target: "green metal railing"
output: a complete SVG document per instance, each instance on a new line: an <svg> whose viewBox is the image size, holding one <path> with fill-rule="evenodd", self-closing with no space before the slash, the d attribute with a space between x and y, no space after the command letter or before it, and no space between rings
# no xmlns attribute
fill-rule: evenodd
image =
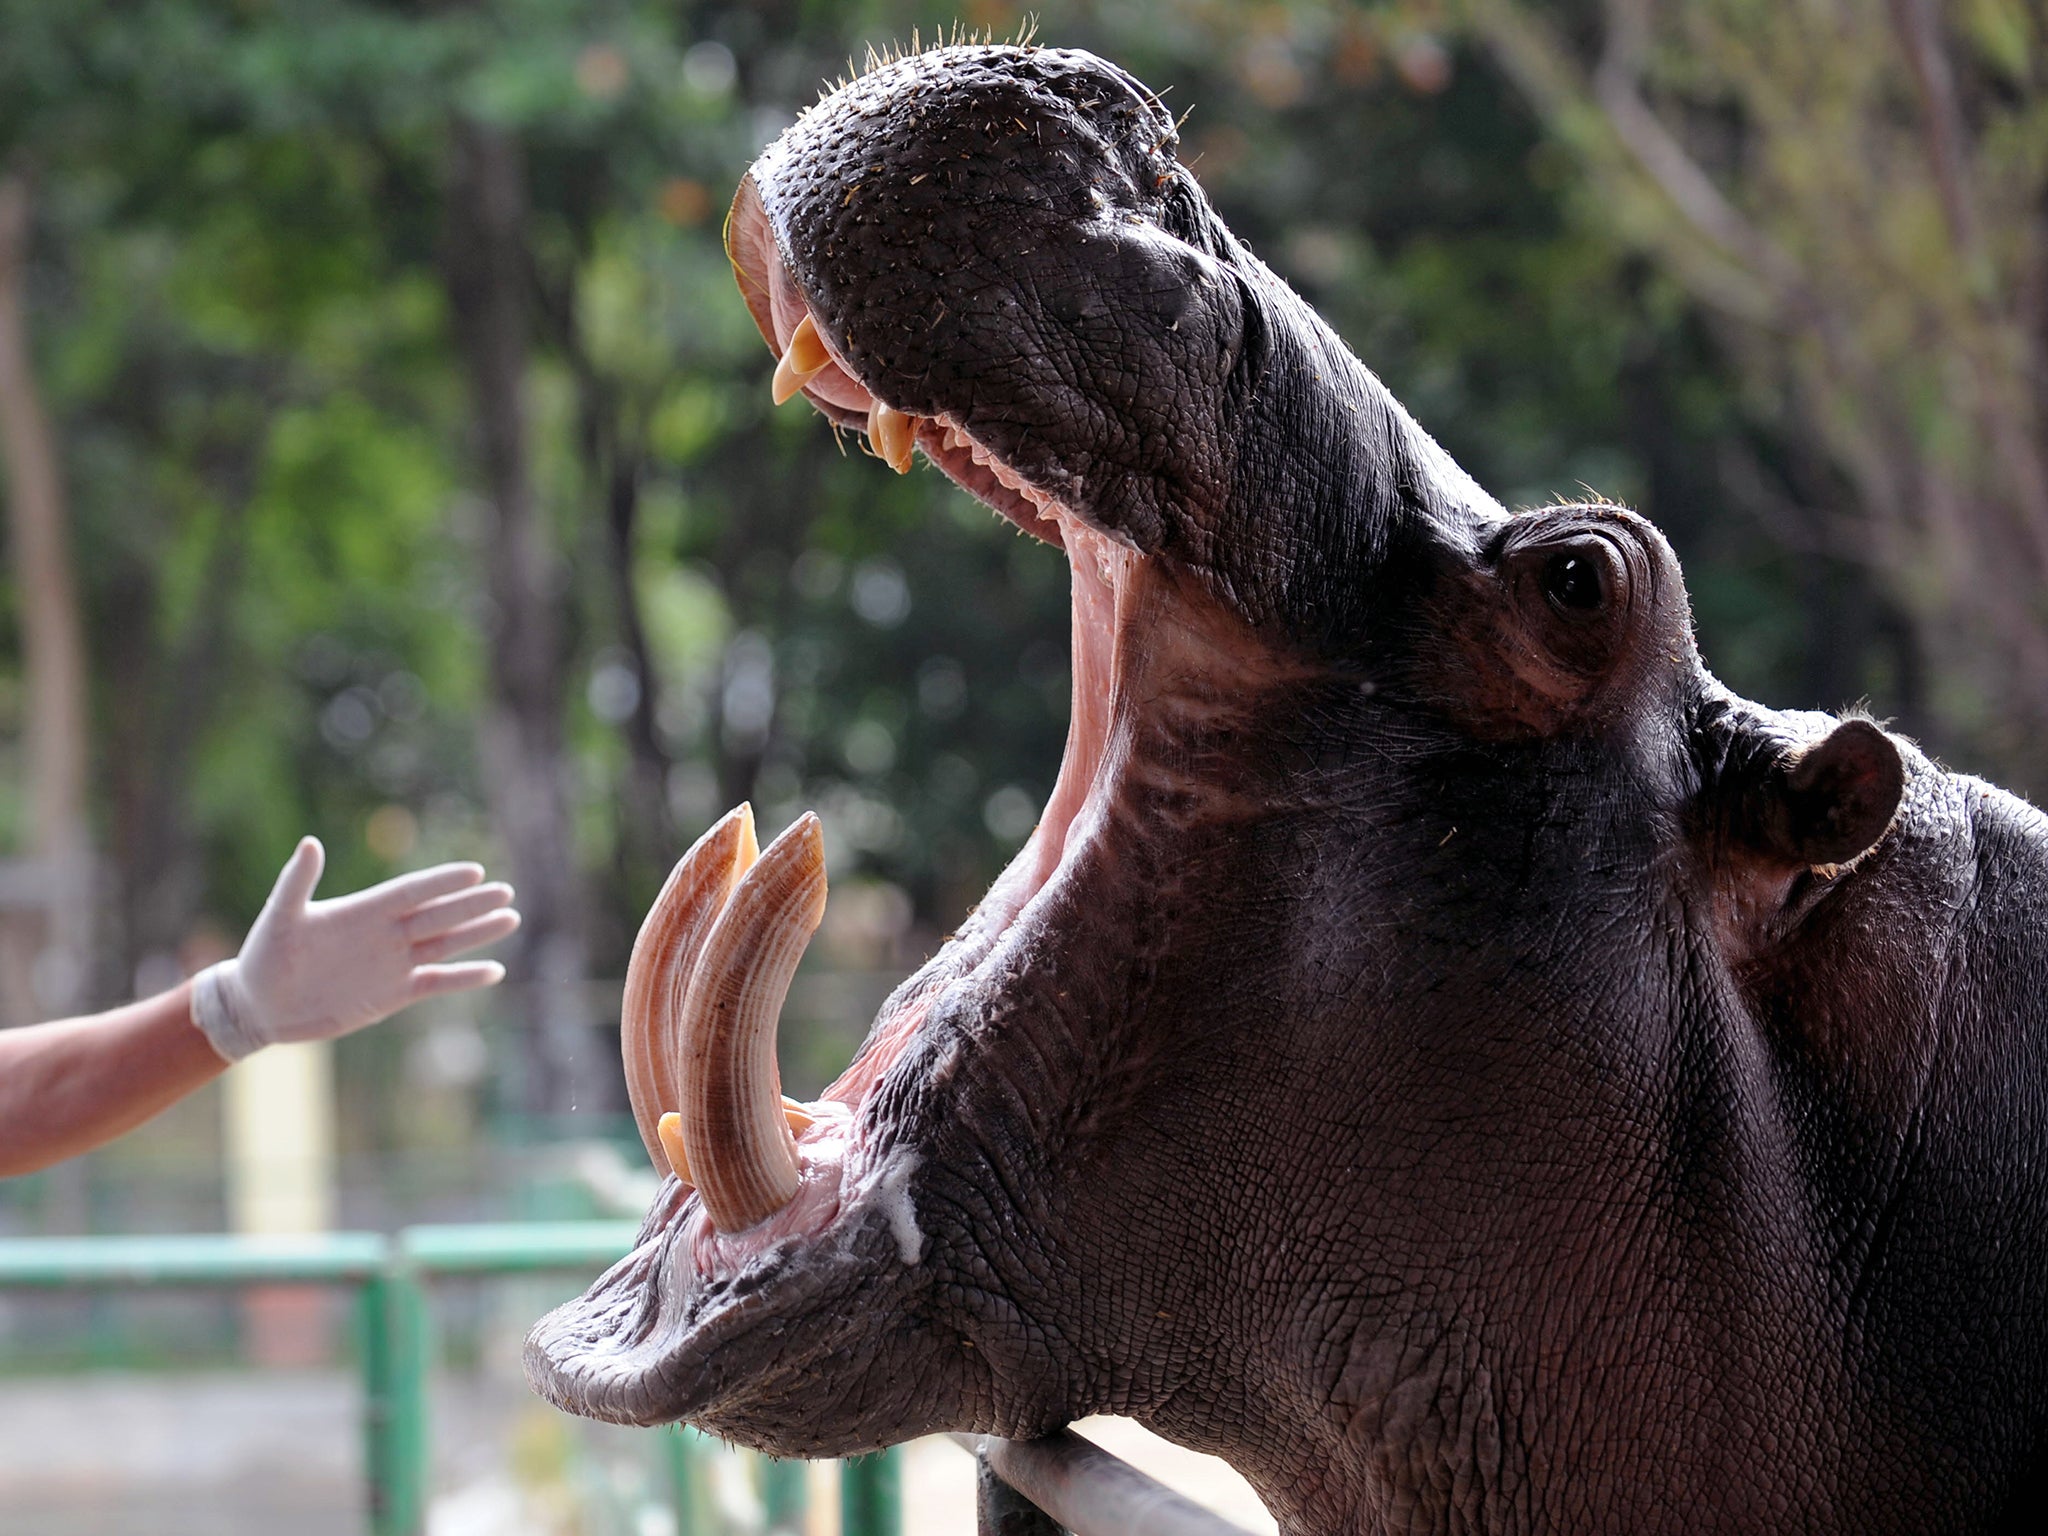
<svg viewBox="0 0 2048 1536"><path fill-rule="evenodd" d="M598 1269L630 1250L638 1227L629 1222L566 1222L416 1226L393 1235L345 1231L293 1238L210 1235L0 1239L0 1288L109 1289L296 1283L341 1286L355 1290L361 1334L362 1418L370 1529L374 1536L418 1536L426 1521L431 1448L428 1382L436 1352L428 1288L439 1277L513 1275ZM897 1456L889 1452L840 1464L842 1536L897 1536L901 1524ZM680 1534L689 1536L715 1529L700 1473L705 1443L693 1430L658 1430ZM805 1492L802 1463L769 1461L763 1467L761 1490L769 1531L801 1529Z"/></svg>

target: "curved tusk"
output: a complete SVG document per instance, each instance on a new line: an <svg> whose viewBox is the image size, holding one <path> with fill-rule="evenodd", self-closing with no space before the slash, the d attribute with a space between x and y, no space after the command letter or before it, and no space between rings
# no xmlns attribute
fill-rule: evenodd
<svg viewBox="0 0 2048 1536"><path fill-rule="evenodd" d="M800 392L806 384L830 364L831 359L811 315L807 311L791 337L788 347L778 362L771 384L771 398L779 406Z"/></svg>
<svg viewBox="0 0 2048 1536"><path fill-rule="evenodd" d="M820 823L808 812L772 843L743 878L706 938L687 990L682 1019L683 1094L679 1127L687 1165L715 1229L730 1233L752 1226L785 1206L797 1190L799 1162L780 1093L775 1049L778 1018L794 971L823 914L827 889Z"/></svg>
<svg viewBox="0 0 2048 1536"><path fill-rule="evenodd" d="M661 1115L657 1127L661 1147L667 1158L669 1167L684 1184L694 1185L682 1138L680 1113L672 1111ZM785 1120L794 1138L798 1138L815 1123L815 1116L801 1103L785 1095L782 1099L782 1108Z"/></svg>
<svg viewBox="0 0 2048 1536"><path fill-rule="evenodd" d="M621 1016L621 1043L628 1093L636 1125L658 1174L673 1170L658 1128L664 1106L680 1103L680 1021L687 982L710 929L727 902L736 883L759 855L751 807L744 803L707 830L674 867L638 931L627 970Z"/></svg>

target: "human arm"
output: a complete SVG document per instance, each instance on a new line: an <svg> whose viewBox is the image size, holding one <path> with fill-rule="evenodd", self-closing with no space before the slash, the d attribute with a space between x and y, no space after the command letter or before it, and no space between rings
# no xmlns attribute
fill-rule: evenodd
<svg viewBox="0 0 2048 1536"><path fill-rule="evenodd" d="M191 982L184 982L164 993L99 1014L0 1031L0 1178L31 1172L119 1137L225 1071L228 1065L190 1021Z"/></svg>
<svg viewBox="0 0 2048 1536"><path fill-rule="evenodd" d="M504 938L519 925L509 885L485 882L478 864L444 864L330 901L310 901L325 857L316 839L306 838L289 859L239 955L158 996L103 1013L0 1032L0 1177L29 1172L104 1143L130 1130L225 1070L230 1062L270 1043L331 1038L371 1024L426 996L493 984L504 975L496 961L444 963L449 957Z"/></svg>

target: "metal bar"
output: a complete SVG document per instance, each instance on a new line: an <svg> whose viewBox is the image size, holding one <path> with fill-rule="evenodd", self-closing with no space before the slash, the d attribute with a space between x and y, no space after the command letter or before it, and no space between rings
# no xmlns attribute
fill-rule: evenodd
<svg viewBox="0 0 2048 1536"><path fill-rule="evenodd" d="M1241 1527L1214 1514L1073 1432L1066 1429L1026 1442L955 1434L952 1439L985 1460L995 1475L1076 1536L1251 1536Z"/></svg>
<svg viewBox="0 0 2048 1536"><path fill-rule="evenodd" d="M390 1455L388 1425L392 1410L391 1379L393 1368L383 1280L377 1277L359 1287L355 1298L359 1332L358 1365L362 1381L361 1420L363 1466L369 1527L373 1536L392 1536L388 1516L392 1502L389 1486Z"/></svg>
<svg viewBox="0 0 2048 1536"><path fill-rule="evenodd" d="M640 1226L634 1221L564 1221L413 1226L398 1234L399 1249L418 1273L435 1275L502 1274L561 1269L603 1268L632 1251Z"/></svg>
<svg viewBox="0 0 2048 1536"><path fill-rule="evenodd" d="M1064 1536L1063 1527L996 1475L983 1449L975 1449L977 1476L977 1536Z"/></svg>
<svg viewBox="0 0 2048 1536"><path fill-rule="evenodd" d="M899 1536L901 1528L900 1452L892 1448L872 1455L848 1458L840 1462L841 1536Z"/></svg>
<svg viewBox="0 0 2048 1536"><path fill-rule="evenodd" d="M0 1241L0 1286L46 1288L129 1287L263 1283L363 1283L383 1268L391 1245L379 1233L341 1232L298 1236L261 1236L230 1234L17 1238Z"/></svg>
<svg viewBox="0 0 2048 1536"><path fill-rule="evenodd" d="M366 1423L366 1469L373 1536L416 1536L424 1527L429 1483L428 1376L432 1350L430 1319L424 1295L415 1276L398 1263L364 1286Z"/></svg>

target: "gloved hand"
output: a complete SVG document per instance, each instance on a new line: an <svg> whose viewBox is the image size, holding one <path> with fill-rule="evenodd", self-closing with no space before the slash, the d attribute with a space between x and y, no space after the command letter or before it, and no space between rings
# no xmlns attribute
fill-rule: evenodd
<svg viewBox="0 0 2048 1536"><path fill-rule="evenodd" d="M191 1017L221 1057L233 1062L268 1044L332 1038L372 1024L424 997L495 984L505 973L495 960L441 965L443 959L504 938L520 925L509 884L480 884L485 871L475 863L451 863L399 877L346 897L309 902L324 866L324 852L318 839L308 835L289 858L238 956L202 971L194 980Z"/></svg>

